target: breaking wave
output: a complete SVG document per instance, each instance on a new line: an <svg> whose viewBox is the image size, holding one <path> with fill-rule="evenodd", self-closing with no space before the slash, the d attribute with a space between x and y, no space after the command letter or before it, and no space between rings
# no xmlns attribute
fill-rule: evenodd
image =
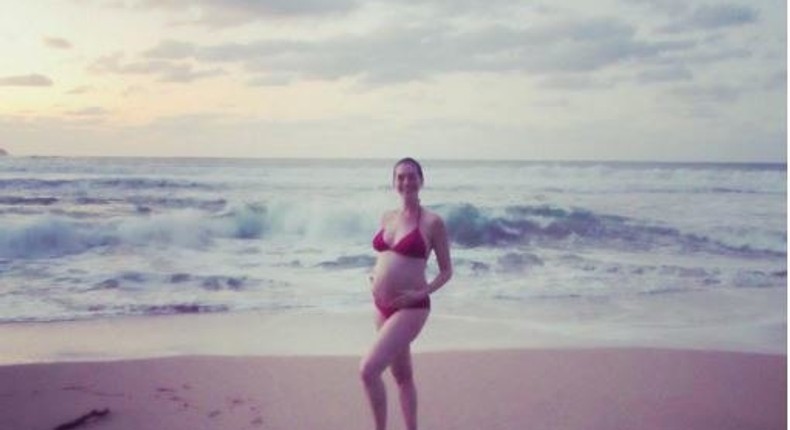
<svg viewBox="0 0 790 430"><path fill-rule="evenodd" d="M622 249L644 250L664 246L673 246L687 252L700 251L722 253L786 254L784 245L786 238L783 232L779 232L769 241L758 238L745 245L730 245L725 237L710 237L700 234L682 232L673 227L649 224L625 217L596 213L583 209L566 209L549 206L512 206L498 210L482 208L469 204L443 206L437 209L445 218L453 242L464 247L492 247L525 244L549 245L553 243L562 243L571 240L575 243L615 246Z"/></svg>
<svg viewBox="0 0 790 430"><path fill-rule="evenodd" d="M318 207L290 202L234 205L220 212L193 209L175 210L163 213L148 213L141 211L135 216L104 220L73 218L55 215L42 215L26 218L24 222L8 222L0 227L0 258L38 258L80 253L94 248L121 245L143 246L157 244L199 248L210 247L215 239L264 240L281 236L294 237L309 244L319 245L328 239L350 244L366 243L375 227L374 207L360 212L352 206ZM567 209L550 206L513 206L502 208L481 208L470 204L441 205L433 208L444 217L452 242L457 246L468 248L482 247L503 248L526 245L555 247L586 245L636 251L668 247L683 252L702 252L759 256L766 255L785 255L785 232L776 232L773 238L739 236L740 244L734 243L730 234L723 232L717 237L691 232L683 232L673 227L646 223L636 219L597 213L580 208ZM365 265L367 261L327 261L325 267ZM216 201L214 207L226 207L224 202Z"/></svg>

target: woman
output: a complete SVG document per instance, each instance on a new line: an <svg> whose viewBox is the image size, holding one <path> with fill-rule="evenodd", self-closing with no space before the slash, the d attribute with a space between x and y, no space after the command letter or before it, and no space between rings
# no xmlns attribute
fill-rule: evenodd
<svg viewBox="0 0 790 430"><path fill-rule="evenodd" d="M377 430L385 430L387 418L387 404L385 387L382 378L383 371L389 366L399 387L402 412L407 429L417 430L417 394L412 375L410 344L422 330L430 311L430 294L442 287L452 276L448 237L443 221L440 216L422 207L419 198L419 192L424 182L422 168L415 159L405 158L396 163L393 170L393 185L402 200L400 209L386 212L382 217L380 230L373 240L373 248L380 252L371 278L373 296L376 312L377 339L361 363L360 373L372 410ZM439 269L438 275L428 284L425 275L427 260L432 250L435 254Z"/></svg>

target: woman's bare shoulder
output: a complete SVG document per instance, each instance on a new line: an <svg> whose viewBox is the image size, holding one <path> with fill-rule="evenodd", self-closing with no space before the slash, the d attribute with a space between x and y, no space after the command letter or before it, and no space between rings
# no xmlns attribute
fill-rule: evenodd
<svg viewBox="0 0 790 430"><path fill-rule="evenodd" d="M439 228L444 228L444 221L442 217L437 213L428 209L424 209L423 216L427 226L432 229Z"/></svg>

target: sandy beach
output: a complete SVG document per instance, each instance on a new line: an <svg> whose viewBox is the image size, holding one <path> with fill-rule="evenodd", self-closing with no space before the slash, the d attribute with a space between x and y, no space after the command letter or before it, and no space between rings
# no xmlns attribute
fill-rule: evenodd
<svg viewBox="0 0 790 430"><path fill-rule="evenodd" d="M106 415L93 416L73 429L369 429L372 424L357 374L358 357L373 334L369 326L357 327L360 318L341 319L318 329L319 319L302 317L302 326L292 324L297 315L258 319L260 327L249 326L255 316L226 314L44 324L9 324L2 327L4 365L0 367L0 421L4 430L55 429L93 412L109 411ZM547 336L513 349L515 342L478 343L479 348L450 348L441 336L458 336L440 319L415 346L415 368L421 400L420 421L423 429L498 429L605 430L620 429L659 430L786 429L786 354L660 347L592 346L565 341L551 342ZM394 382L388 374L390 429L402 429ZM480 333L469 332L471 338L480 338Z"/></svg>
<svg viewBox="0 0 790 430"><path fill-rule="evenodd" d="M429 429L657 429L786 429L785 357L753 354L636 349L597 349L593 350L533 350L433 353L418 354L415 365L419 380L422 428ZM108 409L110 413L83 426L88 429L370 429L369 415L356 375L356 357L224 357L186 356L182 357L124 361L19 365L0 367L0 420L7 429L53 429L94 410ZM390 421L392 429L403 429L392 389Z"/></svg>

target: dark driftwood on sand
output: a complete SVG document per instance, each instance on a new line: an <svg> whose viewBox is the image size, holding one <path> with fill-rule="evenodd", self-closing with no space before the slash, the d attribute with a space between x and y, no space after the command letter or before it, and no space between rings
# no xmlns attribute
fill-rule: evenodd
<svg viewBox="0 0 790 430"><path fill-rule="evenodd" d="M83 425L93 418L101 418L109 414L110 410L106 408L101 410L93 410L72 421L62 424L54 428L54 430L70 430Z"/></svg>

